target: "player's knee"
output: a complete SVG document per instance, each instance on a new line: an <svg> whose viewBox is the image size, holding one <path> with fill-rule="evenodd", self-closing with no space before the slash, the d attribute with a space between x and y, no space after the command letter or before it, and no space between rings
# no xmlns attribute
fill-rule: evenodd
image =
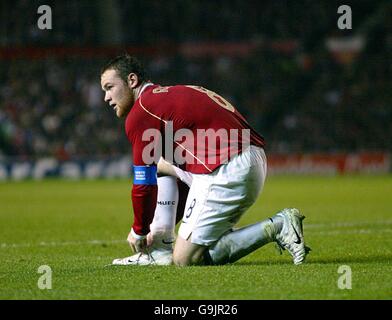
<svg viewBox="0 0 392 320"><path fill-rule="evenodd" d="M203 263L198 255L190 255L178 254L174 253L173 258L173 263L177 266L183 267L186 266L199 265Z"/></svg>
<svg viewBox="0 0 392 320"><path fill-rule="evenodd" d="M182 258L173 256L173 261L174 265L181 267L189 265L187 260Z"/></svg>
<svg viewBox="0 0 392 320"><path fill-rule="evenodd" d="M176 243L174 248L173 257L173 263L178 266L182 266L199 265L203 264L203 260L202 260L204 249L205 251L206 247L191 243L189 240L185 240L181 237L177 237Z"/></svg>
<svg viewBox="0 0 392 320"><path fill-rule="evenodd" d="M173 263L177 266L183 267L186 266L192 265L190 257L187 256L182 254L176 254L176 251L173 256Z"/></svg>

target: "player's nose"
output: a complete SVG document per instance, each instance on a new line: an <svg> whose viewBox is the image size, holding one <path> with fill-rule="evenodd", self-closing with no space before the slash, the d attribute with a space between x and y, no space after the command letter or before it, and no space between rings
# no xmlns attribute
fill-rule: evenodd
<svg viewBox="0 0 392 320"><path fill-rule="evenodd" d="M104 99L105 102L109 102L111 100L110 96L106 91Z"/></svg>

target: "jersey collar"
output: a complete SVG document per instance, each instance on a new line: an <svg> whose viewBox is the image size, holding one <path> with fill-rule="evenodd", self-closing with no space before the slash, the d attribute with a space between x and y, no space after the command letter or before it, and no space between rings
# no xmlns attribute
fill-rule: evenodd
<svg viewBox="0 0 392 320"><path fill-rule="evenodd" d="M139 98L145 89L149 86L154 85L152 82L148 82L144 84L138 94L137 99Z"/></svg>

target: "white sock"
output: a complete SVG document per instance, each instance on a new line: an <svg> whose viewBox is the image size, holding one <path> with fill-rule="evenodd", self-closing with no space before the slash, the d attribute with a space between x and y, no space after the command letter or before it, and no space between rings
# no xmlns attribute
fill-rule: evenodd
<svg viewBox="0 0 392 320"><path fill-rule="evenodd" d="M242 228L229 232L221 237L216 244L209 249L206 254L207 263L217 265L235 262L236 261L268 243L274 241L276 233L276 229L274 224L271 219L267 219L261 222L246 226Z"/></svg>
<svg viewBox="0 0 392 320"><path fill-rule="evenodd" d="M154 218L150 226L150 230L153 236L157 241L155 245L168 244L174 242L175 237L174 233L175 227L176 213L179 195L177 181L175 177L167 176L157 178L158 189L157 204L154 215Z"/></svg>

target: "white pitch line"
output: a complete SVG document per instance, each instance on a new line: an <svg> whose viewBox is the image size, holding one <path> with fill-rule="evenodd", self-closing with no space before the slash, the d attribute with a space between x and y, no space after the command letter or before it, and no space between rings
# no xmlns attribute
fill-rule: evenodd
<svg viewBox="0 0 392 320"><path fill-rule="evenodd" d="M83 245L100 245L109 244L126 243L126 240L89 240L87 241L72 241L56 242L54 241L50 242L28 243L13 243L15 244L7 243L2 243L0 244L0 248L16 248L37 247L53 247L62 246Z"/></svg>
<svg viewBox="0 0 392 320"><path fill-rule="evenodd" d="M367 220L369 221L365 221L345 222L328 223L314 224L304 224L304 229L326 228L345 227L353 227L366 226L371 225L369 226L378 225L392 225L392 220L377 220L373 221Z"/></svg>
<svg viewBox="0 0 392 320"><path fill-rule="evenodd" d="M379 234L392 233L392 228L375 229L369 228L360 228L345 230L331 230L331 229L338 227L351 227L369 225L388 225L392 224L392 220L380 221L369 221L347 222L334 223L318 224L309 224L304 226L306 233L309 232L313 235L327 235L350 234L370 234L377 233ZM0 243L0 249L15 248L38 247L57 247L62 246L85 245L100 245L111 244L126 243L126 240L89 240L85 241L71 241L55 242L57 241L45 242L47 241L36 243ZM318 228L326 228L330 230L316 230Z"/></svg>
<svg viewBox="0 0 392 320"><path fill-rule="evenodd" d="M392 220L381 220L369 221L360 220L358 221L353 221L329 223L311 224L305 224L304 227L305 231L313 234L322 235L349 234L361 234L384 233L392 233L392 228L384 229L380 229L362 228L346 230L314 230L317 229L330 229L342 227L357 227L371 225L371 226L380 225L392 225ZM36 243L0 243L0 249L15 248L44 247L58 247L65 246L88 245L102 245L109 244L126 243L126 240L89 240L85 241L64 241L60 242L52 241L49 242L43 241Z"/></svg>
<svg viewBox="0 0 392 320"><path fill-rule="evenodd" d="M392 233L392 229L350 229L348 230L331 230L327 231L309 230L306 232L312 234L312 236L317 235L315 236L322 235L330 235L351 234L379 234Z"/></svg>

